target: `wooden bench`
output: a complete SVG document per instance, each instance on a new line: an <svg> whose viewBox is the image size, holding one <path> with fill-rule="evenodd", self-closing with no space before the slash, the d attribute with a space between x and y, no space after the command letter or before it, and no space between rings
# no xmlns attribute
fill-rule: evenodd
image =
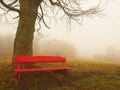
<svg viewBox="0 0 120 90"><path fill-rule="evenodd" d="M13 71L17 72L17 77L19 80L21 76L20 73L23 72L28 72L37 71L41 71L56 70L66 70L71 68L69 67L64 66L65 61L66 63L66 58L65 57L55 56L16 56L15 59L15 64L17 64L17 68ZM53 67L39 68L21 68L21 64L30 63L41 63L42 62L47 63L47 62L51 63L49 62L54 63L56 63L61 62L63 64L61 66L57 67Z"/></svg>

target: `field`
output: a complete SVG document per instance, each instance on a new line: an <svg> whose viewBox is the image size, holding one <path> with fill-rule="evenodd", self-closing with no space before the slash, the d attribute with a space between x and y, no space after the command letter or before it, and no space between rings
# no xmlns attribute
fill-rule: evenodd
<svg viewBox="0 0 120 90"><path fill-rule="evenodd" d="M50 71L36 72L22 73L22 75L21 80L17 80L16 75L17 74L13 72L14 68L10 66L9 66L11 58L7 57L9 58L2 58L0 61L0 90L120 90L120 63L105 62L101 61L93 60L75 59L68 59L66 65L71 67L71 69L66 72L62 71L63 72L57 71ZM50 66L48 65L42 65L45 66ZM36 65L39 66L41 65Z"/></svg>

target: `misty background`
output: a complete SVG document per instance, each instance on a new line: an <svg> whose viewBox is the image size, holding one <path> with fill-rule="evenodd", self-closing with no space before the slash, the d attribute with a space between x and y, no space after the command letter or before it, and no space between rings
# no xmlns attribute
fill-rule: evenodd
<svg viewBox="0 0 120 90"><path fill-rule="evenodd" d="M50 28L50 30L44 27L45 26L42 27L40 32L42 32L43 36L40 35L36 30L35 34L34 43L33 47L34 55L49 55L64 56L72 58L78 57L82 57L93 58L103 60L109 60L120 61L120 36L120 17L119 19L120 13L120 1L118 0L114 0L116 1L111 1L105 5L104 4L103 10L105 10L101 13L105 14L105 15L101 17L99 16L95 16L88 18L84 18L84 19L81 24L79 24L73 23L70 27L66 20L64 19L63 19L55 21L51 19ZM11 56L12 56L13 47L13 43L17 26L17 23L12 22L6 22L5 18L3 22L2 20L0 23L0 57Z"/></svg>

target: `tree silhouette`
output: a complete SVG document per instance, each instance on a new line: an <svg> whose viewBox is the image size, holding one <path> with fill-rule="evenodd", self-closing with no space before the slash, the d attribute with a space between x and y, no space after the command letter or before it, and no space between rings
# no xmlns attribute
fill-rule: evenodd
<svg viewBox="0 0 120 90"><path fill-rule="evenodd" d="M4 15L12 11L13 12L17 12L18 14L18 16L14 18L19 18L17 30L16 35L14 42L13 58L18 55L33 55L33 49L32 51L33 42L35 27L35 23L38 22L40 26L42 22L48 29L49 27L46 22L47 22L47 19L44 18L47 17L51 18L50 15L51 15L50 12L55 13L51 16L53 17L57 17L57 15L61 15L61 17L66 18L66 16L69 20L69 22L73 21L73 20L77 22L86 16L97 15L101 11L100 6L100 1L102 0L99 0L97 4L93 6L89 3L86 2L90 0L84 0L0 0L1 5L0 8L1 9L5 11ZM85 4L82 3L87 3L87 7L83 5Z"/></svg>
<svg viewBox="0 0 120 90"><path fill-rule="evenodd" d="M44 40L40 41L42 40L39 41L35 40L34 43L35 43L34 46L34 55L43 55L58 56L64 56L70 58L77 57L77 50L76 49L71 43L60 40L52 39L46 39Z"/></svg>

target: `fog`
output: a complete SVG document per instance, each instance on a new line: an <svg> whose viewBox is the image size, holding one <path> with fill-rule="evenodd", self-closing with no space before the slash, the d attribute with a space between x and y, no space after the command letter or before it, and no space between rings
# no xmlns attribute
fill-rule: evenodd
<svg viewBox="0 0 120 90"><path fill-rule="evenodd" d="M62 41L63 40L50 39L46 39L36 40L35 38L34 43L34 55L46 55L59 56L63 56L71 58L73 58L77 57L77 52L74 46L68 42Z"/></svg>
<svg viewBox="0 0 120 90"><path fill-rule="evenodd" d="M14 37L10 35L3 35L5 36L0 35L0 57L12 56L13 47L13 43Z"/></svg>
<svg viewBox="0 0 120 90"><path fill-rule="evenodd" d="M34 51L34 55L59 55L69 57L85 57L98 59L103 60L111 60L120 61L119 59L120 55L120 17L119 19L120 13L120 1L118 0L114 0L116 1L111 1L104 7L102 8L104 9L103 14L105 14L105 16L101 17L97 16L99 17L94 16L90 18L86 18L82 21L82 25L81 25L74 23L73 22L72 26L68 26L68 25L63 18L63 20L53 21L52 22L50 30L47 29L43 27L42 29L42 33L46 36L40 37L42 36L39 36L38 32L35 32L34 46L33 45ZM1 22L0 25L0 57L3 56L7 56L12 55L13 46L13 42L16 30L17 25L15 24L9 24Z"/></svg>
<svg viewBox="0 0 120 90"><path fill-rule="evenodd" d="M44 55L59 56L64 56L69 58L73 58L77 57L77 52L74 46L68 42L62 41L63 40L51 39L43 38L41 39L35 38L33 42L33 54L36 55ZM15 38L13 34L8 34L10 35L0 35L0 57L12 56L13 50L14 38Z"/></svg>

